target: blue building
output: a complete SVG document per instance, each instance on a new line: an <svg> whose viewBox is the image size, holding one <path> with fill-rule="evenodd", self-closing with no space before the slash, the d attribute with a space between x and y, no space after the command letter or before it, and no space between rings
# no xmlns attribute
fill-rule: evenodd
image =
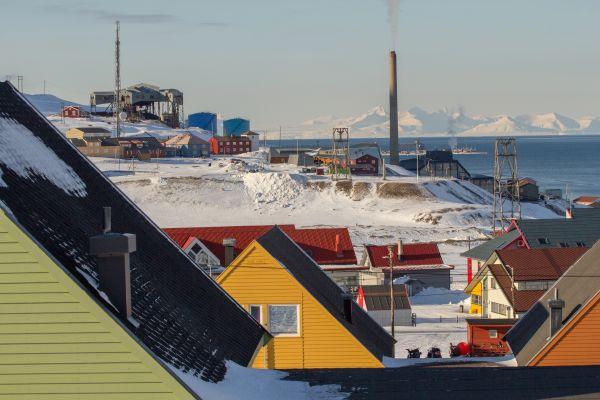
<svg viewBox="0 0 600 400"><path fill-rule="evenodd" d="M214 135L218 134L217 133L217 116L215 113L205 112L201 112L197 113L191 114L188 117L188 126L200 128L210 132Z"/></svg>
<svg viewBox="0 0 600 400"><path fill-rule="evenodd" d="M223 136L234 136L238 137L242 134L248 132L250 129L250 121L245 119L239 118L234 118L223 121Z"/></svg>

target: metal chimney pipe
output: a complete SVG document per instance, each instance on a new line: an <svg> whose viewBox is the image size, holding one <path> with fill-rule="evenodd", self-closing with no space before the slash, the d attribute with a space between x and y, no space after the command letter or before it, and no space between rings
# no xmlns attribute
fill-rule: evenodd
<svg viewBox="0 0 600 400"><path fill-rule="evenodd" d="M397 89L397 73L396 52L391 50L390 55L390 91L389 96L390 104L389 108L390 112L390 165L399 165L398 142L398 112Z"/></svg>
<svg viewBox="0 0 600 400"><path fill-rule="evenodd" d="M548 300L550 311L550 337L552 337L559 331L562 326L562 311L565 306L565 301L558 297L558 290L559 289L555 288L554 295L554 299Z"/></svg>

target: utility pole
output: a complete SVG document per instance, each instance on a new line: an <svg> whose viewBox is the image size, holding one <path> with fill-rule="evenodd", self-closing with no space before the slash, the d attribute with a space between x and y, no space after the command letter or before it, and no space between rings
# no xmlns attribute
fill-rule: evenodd
<svg viewBox="0 0 600 400"><path fill-rule="evenodd" d="M419 180L419 141L417 138L415 142L416 146L416 177L417 183Z"/></svg>
<svg viewBox="0 0 600 400"><path fill-rule="evenodd" d="M121 108L120 93L121 89L120 66L120 23L117 19L116 24L115 51L115 107L116 131L116 136L120 138L121 130L121 115L120 117Z"/></svg>
<svg viewBox="0 0 600 400"><path fill-rule="evenodd" d="M43 94L46 94L46 82L47 81L43 80Z"/></svg>
<svg viewBox="0 0 600 400"><path fill-rule="evenodd" d="M393 274L393 269L394 245L388 245L388 253L389 271L390 293L390 315L391 331L391 335L395 340L395 316L394 297Z"/></svg>
<svg viewBox="0 0 600 400"><path fill-rule="evenodd" d="M279 129L279 147L281 150L282 142L282 127L280 124Z"/></svg>
<svg viewBox="0 0 600 400"><path fill-rule="evenodd" d="M18 81L17 86L17 90L22 93L23 93L23 77L22 75L18 75L17 77Z"/></svg>

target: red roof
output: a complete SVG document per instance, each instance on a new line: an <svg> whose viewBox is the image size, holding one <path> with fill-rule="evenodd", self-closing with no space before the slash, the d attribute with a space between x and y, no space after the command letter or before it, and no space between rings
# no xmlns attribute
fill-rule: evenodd
<svg viewBox="0 0 600 400"><path fill-rule="evenodd" d="M425 266L443 266L443 261L438 247L436 243L402 243L402 258L394 257L393 262L394 269L403 269L397 267L408 267L405 269L411 269L412 267ZM388 245L366 245L366 250L372 267L385 269L389 267L388 252ZM393 251L396 256L398 253L398 245L396 244Z"/></svg>
<svg viewBox="0 0 600 400"><path fill-rule="evenodd" d="M344 265L357 263L355 252L347 228L322 228L296 229L294 225L279 225L279 228L283 231L320 265ZM164 231L184 249L189 243L190 238L198 238L224 265L224 254L223 239L236 239L235 253L239 255L252 241L257 239L269 231L274 225L259 225L257 226L200 227L180 228L165 228Z"/></svg>
<svg viewBox="0 0 600 400"><path fill-rule="evenodd" d="M518 248L497 250L497 254L504 265L508 265L513 272L515 281L556 280L562 276L566 270L589 249L585 247L568 247L566 248L540 248L536 249Z"/></svg>

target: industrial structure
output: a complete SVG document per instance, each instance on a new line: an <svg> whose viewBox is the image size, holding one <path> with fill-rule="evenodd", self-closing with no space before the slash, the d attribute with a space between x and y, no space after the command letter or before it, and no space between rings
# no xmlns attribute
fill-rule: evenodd
<svg viewBox="0 0 600 400"><path fill-rule="evenodd" d="M95 91L90 94L90 107L93 114L98 112L97 107L100 105L106 105L106 109L102 113L108 113L113 112L120 115L117 111L125 112L127 120L135 122L144 119L153 119L160 120L173 128L177 128L181 126L181 119L183 116L183 93L177 89L161 89L157 86L146 83L141 83L119 90L119 96L114 95L118 92L99 91Z"/></svg>
<svg viewBox="0 0 600 400"><path fill-rule="evenodd" d="M247 132L250 131L250 121L246 119L240 118L232 118L223 121L223 136L227 136L238 137Z"/></svg>
<svg viewBox="0 0 600 400"><path fill-rule="evenodd" d="M188 115L188 127L196 127L210 132L214 135L216 135L218 131L218 122L216 113L206 112L199 112Z"/></svg>
<svg viewBox="0 0 600 400"><path fill-rule="evenodd" d="M349 129L345 127L343 128L333 128L332 139L332 163L330 167L330 171L332 180L351 179L350 173L349 146Z"/></svg>
<svg viewBox="0 0 600 400"><path fill-rule="evenodd" d="M504 138L496 139L495 146L494 179L493 225L494 233L498 230L504 231L510 225L512 221L521 217L521 213L518 170L517 165L517 153L516 138Z"/></svg>
<svg viewBox="0 0 600 400"><path fill-rule="evenodd" d="M390 51L390 93L389 93L390 109L390 165L399 165L398 142L398 115L397 92L397 76L396 55L396 51Z"/></svg>

